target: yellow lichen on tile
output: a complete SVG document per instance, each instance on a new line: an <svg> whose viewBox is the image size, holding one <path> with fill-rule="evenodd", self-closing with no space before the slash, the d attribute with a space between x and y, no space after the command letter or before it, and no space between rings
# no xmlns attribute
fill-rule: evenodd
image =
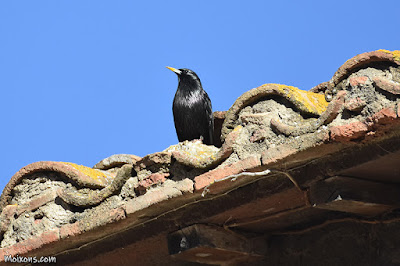
<svg viewBox="0 0 400 266"><path fill-rule="evenodd" d="M388 51L390 50L381 49L380 50L376 50L378 51L387 53L392 55L394 59L395 60L400 62L400 50Z"/></svg>
<svg viewBox="0 0 400 266"><path fill-rule="evenodd" d="M393 56L394 56L395 60L400 62L400 50L396 50L392 52Z"/></svg>
<svg viewBox="0 0 400 266"><path fill-rule="evenodd" d="M106 179L107 177L105 174L99 171L85 166L67 162L63 162L63 163L71 166L77 170L90 177L93 179L103 178Z"/></svg>
<svg viewBox="0 0 400 266"><path fill-rule="evenodd" d="M164 151L168 152L172 152L176 151L184 155L183 157L187 159L186 162L195 165L195 167L200 166L207 164L211 161L216 160L218 157L219 148L209 145L205 145L198 141L185 141L169 147Z"/></svg>
<svg viewBox="0 0 400 266"><path fill-rule="evenodd" d="M278 91L285 97L294 103L297 107L306 109L302 111L306 111L313 114L320 115L327 109L328 103L325 99L325 95L308 91L304 91L292 86L290 86L279 84L273 84L278 86Z"/></svg>
<svg viewBox="0 0 400 266"><path fill-rule="evenodd" d="M234 132L240 131L243 127L244 126L239 125L237 126L233 129L233 133Z"/></svg>

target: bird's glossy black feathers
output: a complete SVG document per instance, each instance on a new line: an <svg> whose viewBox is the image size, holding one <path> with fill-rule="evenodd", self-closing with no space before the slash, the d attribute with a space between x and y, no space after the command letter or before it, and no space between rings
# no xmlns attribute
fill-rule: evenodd
<svg viewBox="0 0 400 266"><path fill-rule="evenodd" d="M199 78L193 70L185 69L181 69L174 71L178 76L179 83L173 102L173 113L175 126L178 138L180 142L186 140L202 139L204 144L211 145L213 144L213 131L214 129L212 107L211 102L207 94L203 89Z"/></svg>

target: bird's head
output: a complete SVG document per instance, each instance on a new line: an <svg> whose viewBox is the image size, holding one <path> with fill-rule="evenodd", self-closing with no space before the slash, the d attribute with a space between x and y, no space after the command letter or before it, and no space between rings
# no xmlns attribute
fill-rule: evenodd
<svg viewBox="0 0 400 266"><path fill-rule="evenodd" d="M183 84L192 87L201 87L201 83L199 78L195 72L189 69L184 68L178 69L171 67L166 67L177 74L178 78L180 84Z"/></svg>

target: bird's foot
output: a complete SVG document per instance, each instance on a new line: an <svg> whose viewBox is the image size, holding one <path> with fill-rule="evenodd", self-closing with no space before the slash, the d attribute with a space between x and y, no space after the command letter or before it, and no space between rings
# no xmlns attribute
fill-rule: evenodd
<svg viewBox="0 0 400 266"><path fill-rule="evenodd" d="M202 136L200 139L196 139L189 141L195 144L199 144L197 143L202 144L203 144L203 141Z"/></svg>

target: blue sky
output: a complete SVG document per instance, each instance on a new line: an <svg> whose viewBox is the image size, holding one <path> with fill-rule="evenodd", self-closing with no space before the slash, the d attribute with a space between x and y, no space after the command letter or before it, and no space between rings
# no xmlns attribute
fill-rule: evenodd
<svg viewBox="0 0 400 266"><path fill-rule="evenodd" d="M278 83L295 86L305 90L330 79L336 70L348 59L360 53L381 49L400 50L400 1L336 1L117 1L90 0L43 1L0 1L0 114L1 120L0 191L21 167L37 161L67 161L91 167L100 160L113 154L126 153L142 156L159 151L177 143L171 108L177 84L177 76L164 67L190 68L198 74L212 101L214 110L227 110L242 93L265 83Z"/></svg>

